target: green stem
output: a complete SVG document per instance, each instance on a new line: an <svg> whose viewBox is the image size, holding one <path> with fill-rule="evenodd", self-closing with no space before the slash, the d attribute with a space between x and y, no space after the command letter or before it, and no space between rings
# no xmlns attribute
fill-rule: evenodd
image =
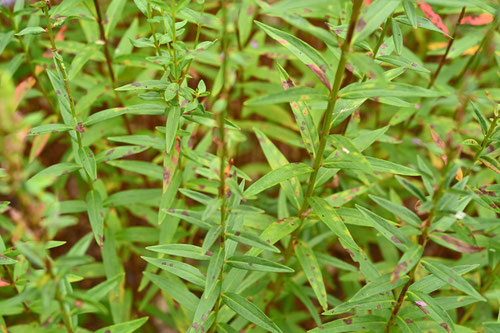
<svg viewBox="0 0 500 333"><path fill-rule="evenodd" d="M333 115L339 92L343 79L347 59L347 55L350 50L353 35L360 11L361 6L363 1L357 0L354 2L347 35L341 50L341 55L338 64L332 88L330 92L330 96L322 123L321 129L319 135L320 138L318 150L312 166L313 170L308 181L306 192L298 214L299 220L299 227L293 233L285 251L284 260L285 266L292 255L294 243L297 241L304 223L305 216L309 206L308 198L312 197L315 187L316 179L323 159L323 155L326 147L326 137L330 132ZM278 297L282 287L283 282L282 275L279 275L276 284L276 289L277 293L274 294L274 299L268 304L268 308L272 306L274 300Z"/></svg>
<svg viewBox="0 0 500 333"><path fill-rule="evenodd" d="M44 9L51 47L52 52L54 58L57 63L58 67L61 69L60 72L63 78L66 90L70 104L70 108L75 126L78 122L75 109L74 102L69 84L68 78L64 69L64 65L60 59L60 55L58 53L50 20L49 12L48 8L44 8ZM81 133L75 128L74 131L76 135L78 147L83 150L83 146L81 137ZM93 182L91 177L89 173L85 169L85 172L88 178L87 182L91 190L93 190Z"/></svg>
<svg viewBox="0 0 500 333"><path fill-rule="evenodd" d="M432 88L440 72L443 67L449 52L455 40L457 31L461 21L465 13L466 7L464 6L455 25L453 33L449 41L445 52L441 58L437 70L433 74L427 87L427 89ZM412 122L418 113L417 109L404 124L401 131L400 137L402 138L409 128Z"/></svg>
<svg viewBox="0 0 500 333"><path fill-rule="evenodd" d="M225 135L225 127L224 127L226 115L226 108L225 106L218 116L218 122L220 142L220 146L219 187L219 197L222 202L221 209L220 223L222 229L220 251L223 251L225 257L226 233L226 224L227 212L226 207L227 203L226 192L226 173L225 175L226 162L225 164L227 149ZM226 0L221 0L221 5L223 25L222 36L222 53L223 55L221 67L223 77L222 82L223 90L227 90L226 80L227 78L227 62L228 56L227 52L228 46ZM209 332L215 332L216 330L218 314L221 307L222 298L219 296L218 300L214 309L215 313L215 318L212 326ZM224 259L218 280L222 281L222 276L224 269L225 261Z"/></svg>
<svg viewBox="0 0 500 333"><path fill-rule="evenodd" d="M464 175L464 176L468 176L471 173L472 167L479 159L483 152L486 148L490 139L494 132L495 131L497 122L498 122L499 116L498 114L495 114L492 122L481 144L481 147L475 154L472 161L472 165L467 169Z"/></svg>
<svg viewBox="0 0 500 333"><path fill-rule="evenodd" d="M455 150L451 149L451 153L449 157L448 162L445 166L442 173L442 177L437 189L433 194L432 201L432 207L428 217L424 223L422 234L419 240L419 243L424 250L428 242L430 227L436 216L438 204L445 192L444 188L446 181L446 176L452 164L451 162L455 157ZM420 261L420 258L416 264L408 274L410 278L408 282L403 287L399 294L396 306L393 308L390 319L388 320L385 332L389 332L404 302L409 287L413 284L416 271Z"/></svg>
<svg viewBox="0 0 500 333"><path fill-rule="evenodd" d="M112 84L113 90L115 94L116 100L119 106L124 106L120 96L119 92L115 90L118 86L116 77L113 68L112 61L113 61L109 51L109 43L105 33L99 2L98 0L94 0L94 4L96 12L96 17L100 32L100 38L104 43L104 50L108 71ZM128 133L132 134L131 126L126 115L123 115L124 122Z"/></svg>

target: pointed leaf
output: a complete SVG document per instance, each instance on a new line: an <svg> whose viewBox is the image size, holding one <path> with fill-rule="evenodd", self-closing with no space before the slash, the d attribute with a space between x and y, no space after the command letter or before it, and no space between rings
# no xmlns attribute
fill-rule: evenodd
<svg viewBox="0 0 500 333"><path fill-rule="evenodd" d="M222 294L222 298L225 304L234 311L246 319L270 332L277 333L282 333L281 329L265 315L263 311L256 306L245 298L237 294L233 293L226 293Z"/></svg>

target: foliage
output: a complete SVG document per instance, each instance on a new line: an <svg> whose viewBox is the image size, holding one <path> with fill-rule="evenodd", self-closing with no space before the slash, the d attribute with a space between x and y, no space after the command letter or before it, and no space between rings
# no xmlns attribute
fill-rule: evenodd
<svg viewBox="0 0 500 333"><path fill-rule="evenodd" d="M332 1L192 0L169 1L149 0L76 0L27 2L1 1L0 54L0 326L2 332L306 332L384 331L389 332L500 332L499 297L500 244L499 203L500 190L499 72L500 67L499 2L490 0L342 0Z"/></svg>

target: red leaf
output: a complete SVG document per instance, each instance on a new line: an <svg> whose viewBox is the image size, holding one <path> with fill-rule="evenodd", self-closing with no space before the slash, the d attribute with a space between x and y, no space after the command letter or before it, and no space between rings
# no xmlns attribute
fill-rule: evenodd
<svg viewBox="0 0 500 333"><path fill-rule="evenodd" d="M467 16L462 19L460 23L461 24L480 25L485 25L493 21L494 16L488 13L484 13L477 16Z"/></svg>
<svg viewBox="0 0 500 333"><path fill-rule="evenodd" d="M442 18L438 15L440 14L435 13L433 9L430 5L426 3L421 1L417 1L417 3L420 8L423 12L427 19L428 19L438 28L444 32L444 33L449 34L449 31L447 27L443 22Z"/></svg>

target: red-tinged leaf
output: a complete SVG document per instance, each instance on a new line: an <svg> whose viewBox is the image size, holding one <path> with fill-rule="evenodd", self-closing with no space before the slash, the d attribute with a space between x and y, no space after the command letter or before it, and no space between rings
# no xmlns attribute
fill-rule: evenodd
<svg viewBox="0 0 500 333"><path fill-rule="evenodd" d="M417 1L417 3L420 8L423 12L427 19L429 19L435 26L441 30L446 34L449 34L449 31L446 25L444 24L442 19L439 14L435 13L433 9L430 5L426 3L421 1Z"/></svg>
<svg viewBox="0 0 500 333"><path fill-rule="evenodd" d="M35 80L32 76L29 76L29 77L20 83L16 88L14 95L14 102L16 106L20 103L20 102L34 85L36 81Z"/></svg>
<svg viewBox="0 0 500 333"><path fill-rule="evenodd" d="M11 285L7 282L1 279L0 280L0 288L3 287Z"/></svg>
<svg viewBox="0 0 500 333"><path fill-rule="evenodd" d="M492 22L494 18L492 14L486 13L482 13L482 14L475 16L467 16L462 19L460 23L460 24L479 25L484 25L488 24Z"/></svg>
<svg viewBox="0 0 500 333"><path fill-rule="evenodd" d="M438 147L445 152L446 150L446 145L437 132L434 130L433 125L431 125L430 130L432 138L437 147ZM444 154L440 156L444 163L447 163L447 158L446 154Z"/></svg>
<svg viewBox="0 0 500 333"><path fill-rule="evenodd" d="M440 239L440 242L444 242L452 248L453 248L457 251L463 253L474 253L482 251L486 248L482 247L467 243L457 238L444 234L445 235L437 236L431 236L431 238L435 240L437 243Z"/></svg>

